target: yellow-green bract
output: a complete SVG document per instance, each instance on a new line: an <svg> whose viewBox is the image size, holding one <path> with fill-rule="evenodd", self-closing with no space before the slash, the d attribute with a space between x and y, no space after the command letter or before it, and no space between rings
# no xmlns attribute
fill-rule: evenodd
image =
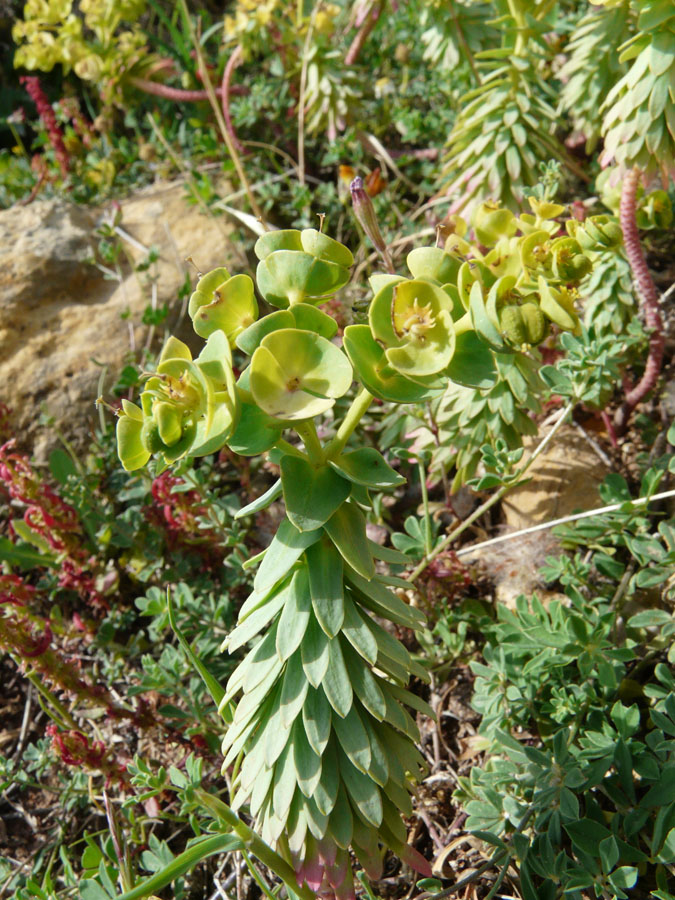
<svg viewBox="0 0 675 900"><path fill-rule="evenodd" d="M118 454L125 469L134 470L143 467L152 456L157 456L160 469L185 456L199 457L214 452L223 446L236 426L239 408L232 369L231 351L225 334L219 330L210 336L200 356L194 362L188 346L174 337L169 338L161 355L156 373L149 378L140 397L141 408L126 400L122 400L122 411L117 424Z"/></svg>

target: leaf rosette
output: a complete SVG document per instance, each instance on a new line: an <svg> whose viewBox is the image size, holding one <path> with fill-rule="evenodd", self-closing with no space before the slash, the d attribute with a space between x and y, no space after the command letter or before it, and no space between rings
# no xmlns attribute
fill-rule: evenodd
<svg viewBox="0 0 675 900"><path fill-rule="evenodd" d="M174 337L169 338L161 355L156 373L149 378L140 397L141 407L126 400L122 401L122 411L117 424L118 455L125 469L131 471L143 467L153 455L158 457L158 472L184 456L203 456L216 451L224 445L236 426L239 408L233 374L230 348L225 334L220 330L210 336L200 356L193 362L189 347Z"/></svg>

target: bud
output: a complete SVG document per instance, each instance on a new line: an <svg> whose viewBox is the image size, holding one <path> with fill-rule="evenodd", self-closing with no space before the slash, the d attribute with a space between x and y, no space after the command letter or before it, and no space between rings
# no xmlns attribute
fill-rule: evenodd
<svg viewBox="0 0 675 900"><path fill-rule="evenodd" d="M609 249L616 249L621 245L623 238L621 227L614 217L603 215L597 215L585 219L583 223L577 223L572 236L576 238L583 249L598 252Z"/></svg>
<svg viewBox="0 0 675 900"><path fill-rule="evenodd" d="M673 220L673 213L671 201L666 191L656 190L649 193L640 203L636 215L637 228L644 230L657 228L662 229L668 228Z"/></svg>
<svg viewBox="0 0 675 900"><path fill-rule="evenodd" d="M376 249L383 255L387 254L387 248L379 227L372 202L364 186L363 179L359 175L352 180L350 187L353 207L355 216Z"/></svg>
<svg viewBox="0 0 675 900"><path fill-rule="evenodd" d="M565 282L579 282L591 271L592 265L590 260L583 254L581 246L576 239L569 237L562 237L553 241L551 246L552 256L552 266L555 276Z"/></svg>

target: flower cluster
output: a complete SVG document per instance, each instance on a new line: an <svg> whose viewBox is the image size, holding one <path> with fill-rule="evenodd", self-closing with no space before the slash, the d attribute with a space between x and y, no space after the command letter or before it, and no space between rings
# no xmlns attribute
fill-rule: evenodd
<svg viewBox="0 0 675 900"><path fill-rule="evenodd" d="M186 456L198 457L213 453L221 448L236 426L239 410L233 375L231 351L223 331L213 331L199 357L193 362L189 348L175 337L169 339L160 358L156 373L149 377L141 396L141 408L127 400L122 401L123 410L117 425L117 435L120 458L126 470L134 470L143 467L154 453L161 457L157 475L170 464Z"/></svg>
<svg viewBox="0 0 675 900"><path fill-rule="evenodd" d="M118 762L103 742L98 740L90 741L88 737L81 732L74 729L61 732L55 724L49 724L47 728L47 734L52 738L52 747L61 760L67 765L88 770L98 770L106 776L106 785L117 784L123 786L127 784L129 780L126 770L126 765Z"/></svg>

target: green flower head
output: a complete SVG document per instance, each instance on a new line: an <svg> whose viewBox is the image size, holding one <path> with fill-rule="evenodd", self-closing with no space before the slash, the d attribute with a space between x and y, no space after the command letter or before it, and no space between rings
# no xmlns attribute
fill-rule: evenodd
<svg viewBox="0 0 675 900"><path fill-rule="evenodd" d="M256 281L261 294L272 305L283 309L298 303L321 303L328 299L349 280L349 268L353 263L353 256L347 247L314 229L306 229L302 231L292 230L270 232L264 235L257 241L254 250L260 261L256 273Z"/></svg>
<svg viewBox="0 0 675 900"><path fill-rule="evenodd" d="M190 298L188 310L196 333L205 339L218 330L224 332L232 348L239 334L256 321L258 314L258 306L255 298L253 282L249 276L242 274L231 277L226 269L221 267L210 272L200 278L194 291Z"/></svg>
<svg viewBox="0 0 675 900"><path fill-rule="evenodd" d="M386 357L392 367L402 374L413 378L431 376L442 372L450 363L455 349L455 332L452 319L453 301L449 294L436 285L426 281L401 279L396 281L391 280L380 289L372 301L369 313L369 321L373 337L384 344Z"/></svg>
<svg viewBox="0 0 675 900"><path fill-rule="evenodd" d="M333 406L336 399L347 392L353 379L352 367L343 352L327 339L315 333L294 328L284 328L272 332L263 338L251 359L249 384L252 396L259 408L274 418L293 421L307 419L325 412Z"/></svg>
<svg viewBox="0 0 675 900"><path fill-rule="evenodd" d="M578 283L592 270L592 264L589 258L585 256L579 243L575 238L561 237L554 240L551 245L552 259L552 267L554 275L562 281L568 283Z"/></svg>
<svg viewBox="0 0 675 900"><path fill-rule="evenodd" d="M225 334L219 330L211 335L198 359L193 361L188 346L173 337L169 338L160 358L156 373L149 378L140 397L141 407L125 400L117 425L118 455L125 469L129 471L143 467L152 456L157 456L160 470L184 456L202 456L216 451L224 445L236 425L239 408L232 370L231 352Z"/></svg>

